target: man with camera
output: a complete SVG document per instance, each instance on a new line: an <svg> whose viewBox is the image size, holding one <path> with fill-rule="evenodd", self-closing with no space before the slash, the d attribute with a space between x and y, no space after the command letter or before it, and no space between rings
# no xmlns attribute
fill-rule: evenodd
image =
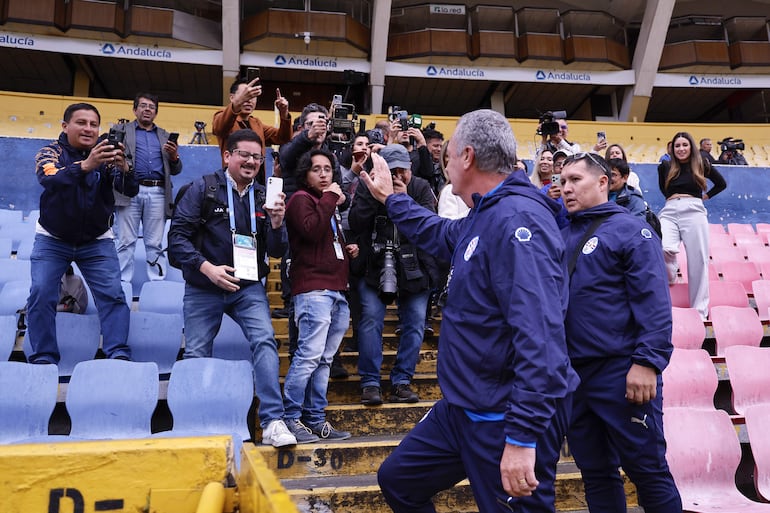
<svg viewBox="0 0 770 513"><path fill-rule="evenodd" d="M714 158L711 153L713 146L711 138L704 138L699 141L700 151L701 156L703 160L713 164L717 163L717 159Z"/></svg>
<svg viewBox="0 0 770 513"><path fill-rule="evenodd" d="M386 305L396 298L402 329L395 363L391 371L391 402L418 402L418 396L410 387L423 338L426 311L431 288L437 282L438 270L433 257L412 245L400 234L388 217L386 209L369 191L363 182L358 186L348 220L350 228L357 238L361 252L359 258L365 261L364 276L358 281L362 312L358 328L359 369L362 391L361 403L365 405L378 405L382 403L380 372L382 361L382 335ZM409 155L405 147L399 144L391 144L381 149L379 155L384 159L392 175L393 186L399 192L405 193L425 208L435 213L435 198L427 181L412 175Z"/></svg>
<svg viewBox="0 0 770 513"><path fill-rule="evenodd" d="M434 163L426 139L421 129L422 117L418 114L409 115L408 112L397 107L393 107L393 111L389 115L391 123L389 140L391 144L402 144L407 150L410 157L412 174L428 181L436 197L436 191L434 187Z"/></svg>
<svg viewBox="0 0 770 513"><path fill-rule="evenodd" d="M134 122L122 124L119 128L125 145L128 163L132 165L136 179L139 183L139 193L130 198L114 190L118 241L117 249L121 272L121 281L131 282L134 271L134 254L139 234L140 222L142 226L142 236L146 251L147 273L150 280L163 280L167 273L167 264L163 250L165 221L171 217L173 205L171 176L179 174L183 168L178 152L178 134L171 134L154 124L159 109L158 96L144 92L136 95L133 106L135 117Z"/></svg>
<svg viewBox="0 0 770 513"><path fill-rule="evenodd" d="M722 151L716 163L722 164L742 166L748 166L746 159L740 151L745 149L745 145L741 139L726 138L719 142Z"/></svg>
<svg viewBox="0 0 770 513"><path fill-rule="evenodd" d="M129 311L120 282L120 270L111 227L114 207L113 187L128 197L136 195L139 187L134 175L125 158L123 142L99 138L100 115L95 106L85 103L69 105L64 113L61 133L57 141L42 148L35 156L37 178L43 189L40 199L40 212L31 259L31 285L28 303L28 336L33 350L28 359L30 363L58 363L60 358L56 335L56 307L59 297L59 286L62 276L73 261L77 264L91 290L98 312L103 337L102 348L108 358L130 359L132 353L126 342L129 328Z"/></svg>
<svg viewBox="0 0 770 513"><path fill-rule="evenodd" d="M580 145L567 140L567 136L569 128L566 118L566 111L549 111L544 114L540 118L536 134L542 136L542 141L540 147L536 150L535 161L539 160L540 153L546 149L554 153L559 150L563 150L573 154L580 152Z"/></svg>
<svg viewBox="0 0 770 513"><path fill-rule="evenodd" d="M243 129L252 129L260 138L266 147L276 144L284 144L290 141L292 134L292 125L288 100L280 94L280 90L276 88L276 99L274 104L279 113L280 123L278 128L263 124L260 120L252 115L256 107L258 97L262 95L262 87L259 83L259 76L250 81L246 78L240 78L234 81L230 88L230 103L222 110L215 113L213 118L212 131L218 139L220 154L224 154L227 137L236 130Z"/></svg>

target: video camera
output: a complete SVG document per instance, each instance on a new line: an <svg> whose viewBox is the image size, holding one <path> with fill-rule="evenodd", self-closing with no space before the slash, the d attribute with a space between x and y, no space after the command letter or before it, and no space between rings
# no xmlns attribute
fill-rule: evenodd
<svg viewBox="0 0 770 513"><path fill-rule="evenodd" d="M560 124L554 119L566 119L567 116L566 111L548 111L540 115L539 122L539 126L536 132L536 135L546 136L557 135L560 131Z"/></svg>
<svg viewBox="0 0 770 513"><path fill-rule="evenodd" d="M398 232L394 224L385 216L376 216L374 230L372 233L372 249L375 255L383 254L383 264L380 272L379 287L379 297L384 304L391 304L396 297L398 288L398 279L396 265L396 255L400 249L399 242Z"/></svg>
<svg viewBox="0 0 770 513"><path fill-rule="evenodd" d="M381 129L376 128L366 131L366 133L370 144L377 144L384 145L385 143L384 135Z"/></svg>
<svg viewBox="0 0 770 513"><path fill-rule="evenodd" d="M718 141L719 146L720 144L721 151L730 151L734 152L737 150L745 151L745 145L742 139L734 139L731 137L727 137L721 141Z"/></svg>
<svg viewBox="0 0 770 513"><path fill-rule="evenodd" d="M414 113L410 115L407 111L398 106L393 106L389 108L388 117L391 122L397 121L401 127L401 130L405 131L411 128L422 129L422 115Z"/></svg>
<svg viewBox="0 0 770 513"><path fill-rule="evenodd" d="M365 130L365 119L359 119L353 104L343 103L341 95L334 95L330 110L330 118L328 122L328 128L329 134L328 139L329 149L339 157L342 151L352 143L359 128L363 131Z"/></svg>

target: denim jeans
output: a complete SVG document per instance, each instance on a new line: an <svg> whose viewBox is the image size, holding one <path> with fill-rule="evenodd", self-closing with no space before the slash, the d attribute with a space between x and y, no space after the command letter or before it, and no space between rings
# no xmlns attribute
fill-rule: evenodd
<svg viewBox="0 0 770 513"><path fill-rule="evenodd" d="M293 299L296 321L299 330L298 345L285 380L284 389L284 406L286 419L300 419L309 424L316 424L325 421L324 410L328 403L327 392L331 362L348 328L349 322L349 308L343 292L329 290L317 290L296 295Z"/></svg>
<svg viewBox="0 0 770 513"><path fill-rule="evenodd" d="M208 357L212 355L213 340L219 330L223 314L227 314L240 326L250 345L256 394L259 399L259 413L260 425L264 428L270 421L283 418L283 408L279 380L279 359L270 314L268 300L263 285L259 282L243 287L234 293L200 288L186 283L183 308L185 341L184 358Z"/></svg>
<svg viewBox="0 0 770 513"><path fill-rule="evenodd" d="M127 344L129 321L129 311L120 281L118 260L113 239L107 238L76 245L42 234L36 234L31 256L31 285L28 303L28 335L32 350L29 361L33 363L58 363L60 357L57 343L55 321L60 279L72 261L76 263L90 289L97 308L101 326L103 352L110 358L121 356L130 357L131 352Z"/></svg>
<svg viewBox="0 0 770 513"><path fill-rule="evenodd" d="M150 280L156 280L165 279L167 267L165 253L162 252L164 244L165 214L165 195L164 188L159 186L155 187L141 186L139 192L136 196L131 198L128 206L116 207L117 250L120 265L121 281L131 282L134 270L134 252L138 238L140 221L142 225L142 236L146 252L146 261L151 262L157 262L156 266L147 264L147 274Z"/></svg>
<svg viewBox="0 0 770 513"><path fill-rule="evenodd" d="M358 344L359 354L358 367L361 378L361 387L372 386L380 386L380 370L382 362L382 335L386 306L378 297L378 291L367 284L362 278L359 282L359 289L362 311L358 331ZM411 383L423 338L426 310L430 292L426 290L416 294L398 296L398 311L402 329L395 363L390 374L392 385Z"/></svg>

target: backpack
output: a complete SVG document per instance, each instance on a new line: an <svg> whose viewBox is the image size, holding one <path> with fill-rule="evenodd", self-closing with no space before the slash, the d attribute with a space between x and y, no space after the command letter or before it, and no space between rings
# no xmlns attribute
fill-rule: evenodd
<svg viewBox="0 0 770 513"><path fill-rule="evenodd" d="M661 225L660 221L657 216L648 205L646 205L645 212L645 218L647 222L652 228L662 241L662 232Z"/></svg>
<svg viewBox="0 0 770 513"><path fill-rule="evenodd" d="M84 313L88 304L88 296L86 288L82 278L74 273L74 268L70 265L61 279L59 291L59 299L57 305L57 312Z"/></svg>
<svg viewBox="0 0 770 513"><path fill-rule="evenodd" d="M214 206L219 203L217 200L217 193L219 186L217 178L215 174L207 174L202 177L205 183L204 190L204 196L201 208L200 225L205 224L212 214L214 210ZM175 210L177 205L194 182L189 182L181 187L175 197L172 213ZM169 265L181 270L181 264L173 258L171 254L168 250L169 242L167 238L167 245L166 250ZM200 229L195 235L193 243L196 249L200 249L202 242L202 231Z"/></svg>

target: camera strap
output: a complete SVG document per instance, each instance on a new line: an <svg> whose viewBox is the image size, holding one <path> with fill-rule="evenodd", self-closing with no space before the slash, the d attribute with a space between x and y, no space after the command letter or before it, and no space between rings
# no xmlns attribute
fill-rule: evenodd
<svg viewBox="0 0 770 513"><path fill-rule="evenodd" d="M575 269L577 261L583 247L586 243L593 235L602 223L613 214L607 214L594 218L575 249L568 263L568 275L571 277Z"/></svg>

